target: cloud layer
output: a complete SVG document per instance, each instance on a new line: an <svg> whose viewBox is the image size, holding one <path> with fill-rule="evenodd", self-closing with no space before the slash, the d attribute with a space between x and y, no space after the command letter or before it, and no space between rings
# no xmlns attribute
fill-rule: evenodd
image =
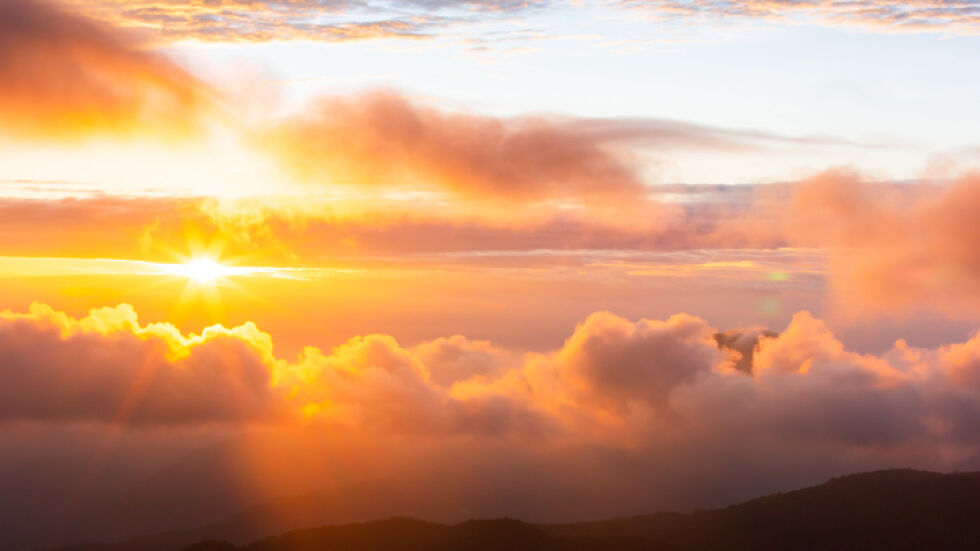
<svg viewBox="0 0 980 551"><path fill-rule="evenodd" d="M467 434L486 437L535 434L535 438L612 441L627 446L649 441L663 431L679 436L690 430L741 431L755 435L836 446L842 451L856 447L888 448L929 442L968 447L978 410L970 405L980 390L980 337L934 349L915 349L900 341L884 355L865 355L848 351L820 320L803 311L778 333L752 329L739 336L720 332L699 318L680 313L666 320L630 321L607 312L597 312L579 324L561 348L547 353L522 354L458 336L405 347L386 335L358 336L327 353L309 346L293 361L274 357L271 338L251 324L231 329L215 326L198 335L184 336L168 324L139 325L130 306L93 310L87 318L75 319L40 304L26 314L3 313L0 317L0 358L5 382L0 419L63 422L91 420L128 425L224 423L295 423L302 419L375 434Z"/></svg>
<svg viewBox="0 0 980 551"><path fill-rule="evenodd" d="M910 314L918 310L955 314L980 296L979 265L975 243L980 177L970 173L948 183L904 184L872 181L849 169L834 169L792 184L748 186L643 186L625 164L590 138L550 127L540 132L480 118L458 120L422 111L420 116L399 101L394 109L409 119L404 128L389 129L379 122L367 132L344 124L344 116L332 119L327 129L315 121L307 139L301 131L288 141L315 189L353 188L367 193L361 201L339 205L332 200L219 202L210 200L95 197L90 199L7 199L0 201L0 236L4 236L6 255L62 256L87 255L173 261L160 253L185 247L188 227L208 241L221 242L230 256L251 255L260 265L303 264L314 267L342 258L351 263L481 266L526 268L572 266L606 267L634 275L665 276L685 273L643 257L649 252L690 251L705 267L753 269L786 280L791 272L822 273L826 269L778 248L807 248L827 256L831 296L840 307L854 314ZM443 195L442 201L393 199L371 194L399 189L407 174L417 174L417 183L407 191L430 189ZM770 265L758 255L787 256L788 266ZM702 249L728 249L714 265ZM347 185L336 183L346 171L359 174ZM368 159L384 155L392 161L380 167ZM108 215L116 221L111 228L102 223Z"/></svg>
<svg viewBox="0 0 980 551"><path fill-rule="evenodd" d="M456 335L407 346L386 335L367 333L328 351L309 347L291 360L274 355L271 338L251 324L229 329L217 326L187 337L168 324L139 325L131 306L97 309L79 320L40 304L25 313L0 312L0 433L9 448L0 458L0 486L16 497L21 479L27 480L37 507L7 497L0 509L16 511L23 525L0 540L31 542L101 537L109 525L132 531L140 507L146 507L149 531L205 522L258 501L328 486L327 503L346 504L325 517L307 507L292 522L342 522L395 514L454 519L461 515L512 515L547 520L639 513L658 509L716 505L850 471L903 466L946 470L980 468L976 435L980 419L980 336L933 348L915 348L900 340L880 355L849 351L821 320L802 311L778 332L756 328L721 332L700 318L681 313L662 320L632 320L601 311L585 318L558 349L531 354ZM119 504L115 488L159 470L160 457L176 463L124 494L125 510L91 520L66 514L78 505L91 512L95 503ZM63 489L46 498L35 490L51 479L75 491L78 501L66 500ZM438 499L421 499L435 483L450 486ZM180 452L203 442L216 446L180 458ZM25 531L43 525L44 539ZM160 507L181 513L161 516ZM192 498L186 507L167 506Z"/></svg>

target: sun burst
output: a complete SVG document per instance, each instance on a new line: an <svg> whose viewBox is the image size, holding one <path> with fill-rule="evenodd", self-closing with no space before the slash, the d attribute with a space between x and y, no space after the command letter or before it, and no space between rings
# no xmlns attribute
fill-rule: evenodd
<svg viewBox="0 0 980 551"><path fill-rule="evenodd" d="M176 274L184 276L200 284L208 284L213 283L223 278L233 274L233 270L229 267L225 266L210 258L204 257L200 257L175 266L173 270Z"/></svg>
<svg viewBox="0 0 980 551"><path fill-rule="evenodd" d="M206 257L197 258L179 266L178 270L181 274L199 283L211 283L231 274L231 270L215 261Z"/></svg>

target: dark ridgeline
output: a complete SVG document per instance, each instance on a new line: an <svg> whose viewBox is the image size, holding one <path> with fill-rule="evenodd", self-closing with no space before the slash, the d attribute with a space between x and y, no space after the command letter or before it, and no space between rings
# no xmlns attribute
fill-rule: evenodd
<svg viewBox="0 0 980 551"><path fill-rule="evenodd" d="M577 550L635 550L651 548L648 544L639 538L597 538L557 537L549 534L547 528L510 519L474 520L451 526L405 518L396 518L375 522L295 531L276 537L260 540L244 546L236 547L226 542L210 540L187 547L184 551L317 551L324 550L379 551L395 550L438 551L464 550L468 551Z"/></svg>
<svg viewBox="0 0 980 551"><path fill-rule="evenodd" d="M684 514L667 513L576 524L534 525L515 520L474 520L451 526L405 518L293 531L240 546L213 540L168 549L190 551L380 551L409 549L414 551L513 550L574 551L679 550L925 550L980 549L980 472L944 474L907 470L890 470L835 478L820 486L764 497L721 509ZM168 548L164 541L142 538L117 544L74 546L75 551L124 551Z"/></svg>

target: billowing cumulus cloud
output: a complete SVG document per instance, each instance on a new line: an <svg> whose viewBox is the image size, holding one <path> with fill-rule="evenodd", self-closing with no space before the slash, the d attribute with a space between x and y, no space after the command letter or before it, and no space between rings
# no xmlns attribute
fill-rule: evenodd
<svg viewBox="0 0 980 551"><path fill-rule="evenodd" d="M498 347L487 341L474 341L459 335L446 338L440 338L420 344L412 349L413 353L424 365L429 366L429 377L434 383L447 387L474 377L486 377L495 378L514 366L518 359L511 351Z"/></svg>
<svg viewBox="0 0 980 551"><path fill-rule="evenodd" d="M681 314L672 317L665 321L643 320L635 324L607 312L592 314L580 325L558 353L555 359L558 379L582 394L585 400L594 400L598 405L620 409L637 400L657 407L666 405L671 391L677 386L717 367L725 360L725 356L712 339L712 329L701 319Z"/></svg>
<svg viewBox="0 0 980 551"><path fill-rule="evenodd" d="M944 439L944 434L929 434L926 424L933 413L929 401L935 389L920 373L909 373L881 358L847 351L822 322L801 311L777 337L762 337L756 350L754 372L750 384L733 379L705 379L681 391L676 398L682 415L721 432L724 427L746 433L760 430L770 438L785 439L788 444L809 447L830 447L838 453L846 453L862 448L899 450L911 443L924 442L930 437ZM748 438L762 436L757 432ZM938 364L930 369L942 369Z"/></svg>
<svg viewBox="0 0 980 551"><path fill-rule="evenodd" d="M140 48L129 38L88 18L65 10L55 3L44 0L4 0L0 8L0 132L21 137L71 138L90 132L133 132L164 133L185 132L199 124L197 117L207 101L205 91L193 78L163 57Z"/></svg>
<svg viewBox="0 0 980 551"><path fill-rule="evenodd" d="M70 422L94 420L138 424L167 424L191 422L245 422L275 417L281 404L281 394L272 388L275 363L271 356L271 339L250 324L229 331L215 326L198 336L184 337L168 325L140 326L131 306L93 310L88 317L76 320L42 305L34 305L28 314L0 313L0 370L3 382L0 416L7 420L29 419Z"/></svg>
<svg viewBox="0 0 980 551"><path fill-rule="evenodd" d="M181 500L207 489L210 501L190 507L207 520L212 500L221 500L229 514L245 502L327 486L335 493L314 494L346 507L303 510L302 522L340 522L396 514L423 514L436 518L508 514L541 519L563 519L715 504L758 494L760 487L778 489L849 471L900 466L940 469L977 468L980 457L975 435L980 422L980 336L934 348L917 348L900 341L880 355L850 351L820 319L802 311L777 332L755 328L721 331L699 318L681 313L664 320L630 320L602 311L583 320L558 349L532 354L455 336L406 347L388 335L366 334L328 351L310 347L291 360L274 355L270 337L251 324L231 329L214 327L187 337L166 324L140 325L129 306L95 310L80 320L37 304L27 314L0 314L0 432L17 443L15 456L0 456L12 477L23 471L11 457L43 458L87 447L47 440L86 431L126 436L96 438L118 443L111 457L138 458L162 442L178 451L204 439L227 451L190 454L162 475L166 489L152 478L127 495L127 508L147 491L156 507L168 491ZM449 481L452 490L434 501L418 489ZM251 427L254 435L225 441L229 434ZM73 480L69 470L41 474ZM146 471L127 464L129 478ZM739 366L751 344L751 364Z"/></svg>
<svg viewBox="0 0 980 551"><path fill-rule="evenodd" d="M510 397L500 394L470 395L463 399L455 398L446 388L431 380L430 370L449 371L438 364L438 359L428 367L410 350L402 348L392 337L377 335L355 338L326 355L314 348L307 348L297 364L287 370L283 378L285 383L294 385L295 397L305 401L304 413L346 426L350 429L402 433L453 433L461 431L473 433L537 430L543 421L525 405L512 403ZM475 353L479 353L480 343L475 343ZM456 343L461 348L467 348L466 343Z"/></svg>
<svg viewBox="0 0 980 551"><path fill-rule="evenodd" d="M0 320L0 353L5 383L0 416L6 420L31 419L58 422L88 419L127 424L234 422L292 423L301 418L318 419L343 428L383 433L473 434L546 433L565 439L614 419L631 430L630 440L647 439L666 425L707 422L726 410L730 422L753 422L753 431L792 431L855 443L891 442L925 435L928 421L953 413L935 409L944 393L980 393L977 338L933 350L912 349L900 341L892 351L879 356L850 352L820 320L803 311L778 333L757 329L721 333L701 319L680 313L667 319L633 322L604 311L588 316L557 351L525 355L461 337L431 341L407 348L385 334L356 337L328 353L309 346L294 361L274 357L271 338L250 323L230 330L216 325L199 335L184 336L168 324L139 325L130 306L95 310L80 320L37 304L26 315L4 312ZM738 367L746 342L753 342L751 367ZM857 428L844 419L861 419Z"/></svg>

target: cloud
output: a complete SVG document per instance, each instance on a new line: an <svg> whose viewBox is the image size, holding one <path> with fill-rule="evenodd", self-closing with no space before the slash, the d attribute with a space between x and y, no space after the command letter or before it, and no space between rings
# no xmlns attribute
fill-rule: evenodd
<svg viewBox="0 0 980 551"><path fill-rule="evenodd" d="M279 159L301 180L331 190L390 192L428 194L428 204L450 202L459 212L496 210L496 217L517 217L532 210L535 219L541 219L541 204L550 201L549 210L567 213L585 212L622 223L646 222L646 227L655 226L680 209L656 200L637 159L643 155L662 154L678 150L717 151L767 150L793 147L858 146L850 143L819 137L789 137L752 130L726 129L662 119L581 119L544 115L503 118L439 109L418 103L394 92L376 91L356 95L320 97L298 115L261 133L256 140L258 149Z"/></svg>
<svg viewBox="0 0 980 551"><path fill-rule="evenodd" d="M94 3L74 2L88 13L119 26L151 31L164 40L196 40L225 42L291 40L310 40L332 42L392 38L427 38L460 24L492 18L545 4L545 2L468 0L461 2L419 0L371 1L329 0L264 0L259 2L247 0L221 0L213 2L199 2L187 0L139 1L102 0Z"/></svg>
<svg viewBox="0 0 980 551"><path fill-rule="evenodd" d="M747 0L731 2L712 0L698 1L656 0L621 0L620 4L630 8L644 9L662 17L691 19L690 18L793 21L800 19L828 24L855 25L873 29L903 32L938 31L974 34L980 29L980 13L975 2L968 0L939 1L931 0L900 1L896 0L879 1L861 0L848 2L817 0Z"/></svg>
<svg viewBox="0 0 980 551"><path fill-rule="evenodd" d="M450 387L455 383L465 381L474 377L495 378L516 365L519 361L512 352L495 346L488 341L474 341L460 335L445 338L440 338L420 344L412 349L413 354L425 365L429 367L429 376L432 381L444 387Z"/></svg>
<svg viewBox="0 0 980 551"><path fill-rule="evenodd" d="M0 199L0 237L4 237L4 254L19 256L98 256L173 261L159 251L184 250L190 227L206 241L222 241L229 256L250 254L256 263L318 266L342 258L353 264L370 260L374 265L539 268L579 267L637 276L678 277L726 271L752 275L761 283L802 283L826 276L831 300L843 313L905 315L921 310L963 316L963 304L974 304L980 296L980 262L973 238L980 230L973 212L980 207L980 177L970 173L948 183L873 182L850 170L835 169L793 184L718 187L708 186L642 186L598 146L533 134L517 141L539 140L554 151L567 148L571 168L562 166L567 156L520 151L511 154L505 144L495 152L475 154L439 125L449 122L437 117L436 130L416 128L422 137L381 138L392 133L378 128L368 132L363 144L342 144L340 127L331 130L328 146L305 141L320 153L301 152L319 187L332 188L336 171L367 171L351 185L380 190L399 185L398 175L417 173L420 181L447 195L443 200L417 202L372 196L342 207L332 200L304 200L304 204L255 201L222 203L198 198L178 199L101 197L51 200ZM581 174L562 179L582 162L612 167L621 184L601 187ZM368 163L369 152L390 150L393 162L377 169ZM443 161L441 146L461 148L451 161ZM688 256L656 254L670 251L690 251ZM474 121L500 130L499 122Z"/></svg>
<svg viewBox="0 0 980 551"><path fill-rule="evenodd" d="M673 389L720 365L727 358L712 339L712 330L703 319L679 313L665 321L644 320L634 323L607 312L599 312L591 315L578 327L554 358L556 376L565 385L569 385L585 399L613 409L627 409L630 402L641 401L656 407L665 407Z"/></svg>
<svg viewBox="0 0 980 551"><path fill-rule="evenodd" d="M107 196L84 198L36 199L30 198L0 198L0 237L4 244L4 253L10 255L39 256L69 256L83 254L106 258L120 255L140 257L142 246L152 232L155 220L179 221L179 225L193 223L199 210L198 202L172 198L150 198ZM112 220L112 224L106 224L106 220Z"/></svg>
<svg viewBox="0 0 980 551"><path fill-rule="evenodd" d="M503 415L517 422L538 423L533 413L515 411L504 396L472 397L464 402L451 397L447 387L430 381L430 369L446 375L458 369L459 358L438 349L448 345L471 357L493 350L485 343L454 339L424 343L415 349L428 365L388 336L375 335L353 338L327 355L310 346L294 364L273 356L271 338L250 323L235 328L209 327L199 335L184 336L170 324L140 325L131 305L92 310L86 318L76 319L37 303L25 314L0 311L0 376L4 382L0 421L30 420L56 422L98 421L128 425L172 425L214 423L273 423L304 416L322 417L354 430L449 432L461 430L501 430L495 417Z"/></svg>
<svg viewBox="0 0 980 551"><path fill-rule="evenodd" d="M175 260L168 252L186 252L189 231L205 242L221 242L228 256L248 255L250 264L315 266L334 263L338 258L408 260L418 264L553 266L558 257L562 264L603 266L651 272L664 264L708 263L719 259L738 269L738 261L754 261L760 269L766 267L768 250L789 244L775 217L757 219L745 213L753 210L753 186L725 186L720 191L708 186L656 186L648 189L649 202L630 205L573 209L543 201L503 200L492 208L479 204L472 207L371 197L350 203L306 195L300 200L260 197L235 202L196 197L132 197L96 194L90 197L0 198L0 254L11 256L86 257L135 259L168 262ZM698 253L695 260L648 253L705 248L758 249L762 252L718 252L718 259ZM667 203L680 195L682 201Z"/></svg>
<svg viewBox="0 0 980 551"><path fill-rule="evenodd" d="M295 396L308 403L303 412L310 416L322 418L352 430L429 434L465 432L469 434L527 432L543 431L545 423L528 404L520 404L507 395L498 393L469 393L463 398L431 380L430 371L445 372L455 367L438 364L446 357L431 357L432 347L446 344L442 342L423 344L418 350L435 362L426 364L410 350L403 348L391 337L378 335L353 338L327 355L314 348L307 348L295 366L286 372L296 374L295 379L285 378L294 385ZM466 351L469 355L478 354L486 347L481 343L472 343L473 351ZM469 343L456 341L457 349L471 348Z"/></svg>
<svg viewBox="0 0 980 551"><path fill-rule="evenodd" d="M897 312L919 308L957 311L964 300L972 304L980 297L980 256L975 237L980 231L980 221L973 214L980 206L980 175L968 174L949 184L940 186L926 185L909 186L869 183L850 170L831 170L803 182L795 189L792 207L786 214L787 232L792 242L814 244L831 249L831 277L839 301L845 305Z"/></svg>
<svg viewBox="0 0 980 551"><path fill-rule="evenodd" d="M832 302L843 314L907 316L923 310L962 318L980 296L980 259L972 237L980 230L972 213L980 206L980 177L969 173L949 183L874 182L851 170L835 169L795 183L746 186L642 186L599 145L532 135L556 151L567 146L573 167L587 160L578 150L595 152L595 164L615 166L623 184L606 189L576 175L565 181L564 154L555 157L533 152L508 153L505 145L495 152L473 154L441 126L456 122L452 115L435 114L434 131L418 122L419 138L380 137L390 133L378 128L366 133L365 144L342 144L340 127L327 132L337 149L307 140L307 146L320 152L301 155L312 174L310 185L325 190L336 190L331 172L365 170L366 175L350 185L369 194L349 203L328 199L218 201L203 199L97 197L49 200L8 198L0 200L0 233L7 256L92 256L173 262L167 251L185 251L189 228L205 242L221 242L228 256L248 255L254 265L375 267L565 269L639 277L684 277L728 273L767 285L806 285L822 289L825 278ZM412 172L419 174L417 185L431 185L444 197L415 200L371 194L372 190L392 192ZM368 152L391 149L392 164L378 169L367 163ZM439 153L446 141L461 149L445 167ZM495 119L477 118L472 126L507 127Z"/></svg>
<svg viewBox="0 0 980 551"><path fill-rule="evenodd" d="M197 2L189 0L101 0L97 2L70 0L69 4L99 19L121 27L136 29L165 41L192 40L223 42L301 40L333 42L374 39L419 39L460 32L459 28L471 24L501 19L537 10L556 10L556 4L548 1L501 1L472 0L460 2L418 0L293 0L223 0L211 2ZM908 32L925 31L976 32L978 25L976 5L968 0L940 2L930 0L874 2L833 2L814 0L799 2L771 0L737 2L653 0L614 0L610 4L652 13L658 18L733 20L808 20L831 24L858 25L869 28ZM496 37L492 33L467 38L482 45Z"/></svg>
<svg viewBox="0 0 980 551"><path fill-rule="evenodd" d="M0 418L8 420L28 419L67 422L92 420L130 424L166 424L257 421L274 417L281 402L272 386L275 363L271 356L271 339L250 324L229 330L215 326L196 336L184 337L167 324L140 326L131 306L93 310L87 317L77 320L36 303L27 314L0 313L0 353L3 384Z"/></svg>
<svg viewBox="0 0 980 551"><path fill-rule="evenodd" d="M926 396L933 391L928 384L878 356L858 354L845 349L821 320L815 318L808 312L799 312L778 336L760 339L754 359L755 387L752 399L766 408L753 414L766 416L756 422L768 425L774 436L814 443L831 443L843 446L894 446L923 437L929 408L925 404Z"/></svg>
<svg viewBox="0 0 980 551"><path fill-rule="evenodd" d="M562 122L543 118L499 119L476 115L446 113L433 108L414 105L399 94L376 92L360 96L323 98L290 123L274 132L268 142L299 171L327 185L383 186L407 189L424 189L493 198L502 197L523 199L593 197L635 197L643 195L643 186L625 160L604 149L599 141L585 133L569 131Z"/></svg>
<svg viewBox="0 0 980 551"><path fill-rule="evenodd" d="M197 81L165 58L142 49L129 38L108 27L43 0L6 0L0 6L0 120L0 130L11 137L71 138L98 132L128 133L137 131L161 134L185 133L200 124L197 117L207 103L205 90Z"/></svg>
<svg viewBox="0 0 980 551"><path fill-rule="evenodd" d="M621 443L646 441L665 430L683 432L687 426L720 427L803 440L811 437L851 445L895 445L919 438L962 438L942 427L962 425L973 417L951 408L944 397L980 394L980 336L935 349L914 349L902 342L881 356L850 352L819 319L800 311L780 333L759 329L720 332L701 319L681 313L664 320L630 321L603 311L587 317L557 351L525 355L461 337L429 341L407 349L386 334L355 337L327 353L309 346L293 361L274 357L272 339L250 323L230 330L216 325L197 335L183 336L169 324L140 325L131 306L97 309L79 320L43 305L33 305L28 314L0 313L0 363L4 382L0 419L45 421L55 423L90 420L127 425L230 423L294 424L302 418L328 424L335 431L367 431L380 437L391 434L501 436L535 435L556 439L623 439ZM736 365L745 358L731 348L732 334L753 343L750 367Z"/></svg>
<svg viewBox="0 0 980 551"><path fill-rule="evenodd" d="M802 311L777 332L756 328L721 331L696 317L681 313L663 320L629 320L604 311L583 320L561 346L545 353L526 353L456 336L405 347L387 334L360 335L329 351L310 347L291 360L274 356L271 338L251 324L230 329L216 327L186 337L167 324L140 325L131 307L97 309L81 320L37 304L27 314L0 313L0 434L15 440L16 460L0 454L0 488L20 473L18 460L37 466L31 475L71 480L72 472L46 471L45 458L88 454L86 446L61 440L82 430L94 442L116 442L107 466L132 458L173 457L168 448L183 449L251 427L261 429L224 451L193 454L145 484L164 482L182 500L206 491L209 500L226 499L230 508L328 483L336 500L359 494L345 480L383 480L371 503L388 503L387 496L412 495L451 474L453 497L416 510L417 500L397 499L398 508L361 508L343 519L383 514L474 515L519 514L547 520L604 514L632 514L653 509L715 505L849 471L901 466L948 470L980 467L975 434L980 422L980 332L965 341L921 349L900 341L880 355L850 351L819 318ZM750 366L737 366L748 343L753 352ZM144 471L126 465L129 480Z"/></svg>

